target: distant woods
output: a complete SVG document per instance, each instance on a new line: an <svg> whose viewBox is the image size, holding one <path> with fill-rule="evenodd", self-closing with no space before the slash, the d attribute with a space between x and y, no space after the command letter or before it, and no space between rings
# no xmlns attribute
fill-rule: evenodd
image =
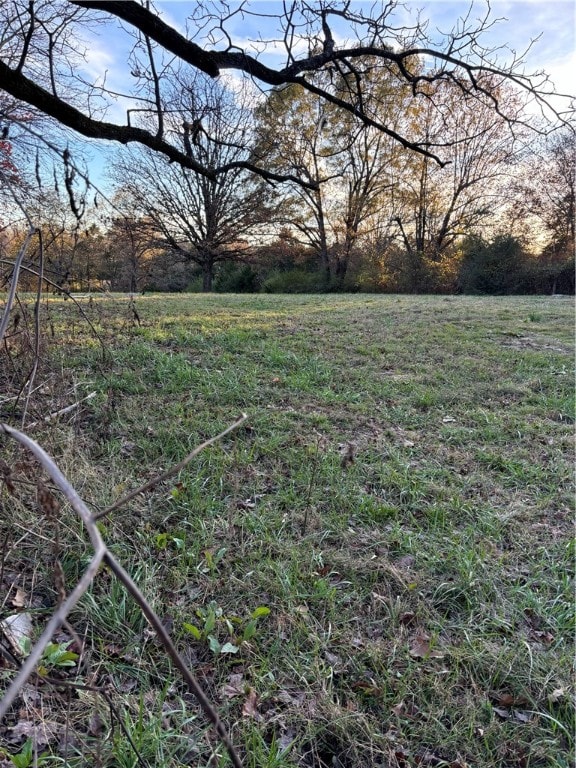
<svg viewBox="0 0 576 768"><path fill-rule="evenodd" d="M459 20L452 31L432 43L423 22L403 27L394 23L395 1L373 16L348 4L294 3L289 14L279 7L270 46L282 40L284 63L269 67L258 53L232 45L231 18L214 4L194 4L186 38L169 27L147 4L75 0L40 3L12 0L0 9L5 43L0 42L0 256L5 283L31 225L43 233L42 269L47 290L314 292L328 291L526 293L573 293L576 147L571 97L557 95L545 75L526 76L521 55L502 66L480 42L493 19ZM119 51L114 87L89 72L78 41L120 19L126 51ZM94 187L78 136L115 142L116 153L108 155L104 196ZM31 240L19 275L22 288L36 281L40 258ZM132 105L116 123L103 115L120 115L119 103ZM258 7L245 4L240 13L258 18Z"/></svg>

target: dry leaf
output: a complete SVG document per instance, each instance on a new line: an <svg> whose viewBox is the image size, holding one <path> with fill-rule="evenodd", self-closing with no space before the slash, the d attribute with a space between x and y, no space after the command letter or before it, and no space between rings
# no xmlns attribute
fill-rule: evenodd
<svg viewBox="0 0 576 768"><path fill-rule="evenodd" d="M245 717L250 717L256 719L261 719L261 715L258 713L257 708L258 699L257 694L254 688L250 687L248 690L248 695L244 702L242 709L242 715Z"/></svg>
<svg viewBox="0 0 576 768"><path fill-rule="evenodd" d="M19 613L6 617L0 624L0 629L12 647L13 652L20 656L22 655L22 641L31 638L33 625L31 615L27 613Z"/></svg>
<svg viewBox="0 0 576 768"><path fill-rule="evenodd" d="M15 494L16 489L12 481L12 471L10 467L4 460L0 459L0 474L1 478L4 482L8 490L11 494Z"/></svg>
<svg viewBox="0 0 576 768"><path fill-rule="evenodd" d="M89 735L96 737L101 736L104 731L104 724L99 714L96 711L91 717L89 721L88 730Z"/></svg>
<svg viewBox="0 0 576 768"><path fill-rule="evenodd" d="M60 508L60 504L51 492L40 480L37 485L37 499L41 510L48 518L53 519L55 518Z"/></svg>
<svg viewBox="0 0 576 768"><path fill-rule="evenodd" d="M33 741L35 748L40 751L60 737L64 730L64 726L55 722L43 719L39 724L24 720L19 721L10 731L9 742L17 744L29 738Z"/></svg>
<svg viewBox="0 0 576 768"><path fill-rule="evenodd" d="M280 738L277 743L279 753L283 753L287 752L294 742L296 738L296 732L294 728L289 727L286 731Z"/></svg>
<svg viewBox="0 0 576 768"><path fill-rule="evenodd" d="M26 594L19 588L17 588L14 596L10 602L12 606L16 608L20 608L25 607L26 603Z"/></svg>
<svg viewBox="0 0 576 768"><path fill-rule="evenodd" d="M443 658L444 654L438 649L430 647L430 638L422 632L413 638L412 643L409 650L409 654L414 658L424 659L431 658Z"/></svg>
<svg viewBox="0 0 576 768"><path fill-rule="evenodd" d="M532 718L530 713L518 710L513 710L514 719L520 722L526 723L530 722Z"/></svg>
<svg viewBox="0 0 576 768"><path fill-rule="evenodd" d="M345 468L353 463L355 459L356 445L351 442L347 443L339 446L340 453L341 457L341 467Z"/></svg>
<svg viewBox="0 0 576 768"><path fill-rule="evenodd" d="M221 696L225 698L233 698L243 694L245 690L243 674L237 673L230 675L225 685L220 689Z"/></svg>
<svg viewBox="0 0 576 768"><path fill-rule="evenodd" d="M566 696L566 692L564 688L559 688L554 690L551 694L549 694L548 698L551 703L556 703L562 699Z"/></svg>

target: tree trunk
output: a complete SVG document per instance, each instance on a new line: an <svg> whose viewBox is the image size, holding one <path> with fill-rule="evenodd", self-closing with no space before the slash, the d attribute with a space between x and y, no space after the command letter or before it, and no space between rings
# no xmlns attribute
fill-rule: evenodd
<svg viewBox="0 0 576 768"><path fill-rule="evenodd" d="M213 275L213 264L210 260L209 262L204 262L203 267L203 280L202 291L206 293L212 291Z"/></svg>

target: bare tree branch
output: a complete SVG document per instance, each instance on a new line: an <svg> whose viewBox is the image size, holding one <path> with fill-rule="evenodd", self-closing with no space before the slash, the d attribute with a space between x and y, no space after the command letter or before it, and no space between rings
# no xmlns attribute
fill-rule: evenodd
<svg viewBox="0 0 576 768"><path fill-rule="evenodd" d="M17 441L32 453L81 519L89 535L94 552L92 559L84 573L70 594L59 606L48 622L43 632L0 701L0 721L5 716L27 680L33 673L54 633L66 620L70 612L89 588L101 565L104 561L135 600L156 632L162 645L192 692L226 748L234 768L242 768L242 763L220 718L199 684L180 655L159 618L133 580L107 548L102 538L94 517L84 502L53 460L40 445L25 434L5 424L0 423L0 432ZM200 445L190 454L190 458L241 424L246 419L245 414L219 435ZM161 477L167 477L179 470L186 460Z"/></svg>
<svg viewBox="0 0 576 768"><path fill-rule="evenodd" d="M241 417L216 436L205 441L198 446L181 461L167 470L136 489L130 492L115 502L104 510L93 516L93 520L98 520L123 506L128 502L140 494L150 490L158 484L177 474L190 463L190 461L206 448L218 441L245 422L247 418L247 414L242 414Z"/></svg>

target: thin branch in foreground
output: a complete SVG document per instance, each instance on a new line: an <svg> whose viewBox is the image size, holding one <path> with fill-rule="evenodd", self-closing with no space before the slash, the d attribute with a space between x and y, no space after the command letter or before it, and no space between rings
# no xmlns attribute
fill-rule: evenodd
<svg viewBox="0 0 576 768"><path fill-rule="evenodd" d="M181 461L164 472L158 475L138 488L130 492L99 513L93 516L92 520L96 521L116 510L140 494L152 489L159 483L164 481L177 474L194 458L203 450L218 441L245 422L248 417L243 413L240 418L216 436L205 441L199 445Z"/></svg>
<svg viewBox="0 0 576 768"><path fill-rule="evenodd" d="M37 426L42 423L46 423L51 421L54 419L71 412L77 408L83 403L95 397L97 393L93 391L83 398L70 405L49 414L42 419L31 423L27 425L27 429L29 430Z"/></svg>
<svg viewBox="0 0 576 768"><path fill-rule="evenodd" d="M162 645L196 699L205 715L212 724L225 747L234 768L242 768L242 763L218 714L176 648L161 621L133 580L108 549L101 536L95 518L79 495L50 456L30 437L6 424L0 423L0 432L14 439L31 452L80 517L88 532L94 551L90 564L66 600L61 603L47 624L41 636L24 662L0 702L0 721L5 716L26 682L33 673L54 633L66 620L70 612L89 588L102 563L106 564L133 597L154 629ZM143 487L145 489L176 473L204 448L212 444L244 422L248 416L244 415L217 436L206 441L189 454L183 461ZM116 503L115 508L143 490L139 489Z"/></svg>

